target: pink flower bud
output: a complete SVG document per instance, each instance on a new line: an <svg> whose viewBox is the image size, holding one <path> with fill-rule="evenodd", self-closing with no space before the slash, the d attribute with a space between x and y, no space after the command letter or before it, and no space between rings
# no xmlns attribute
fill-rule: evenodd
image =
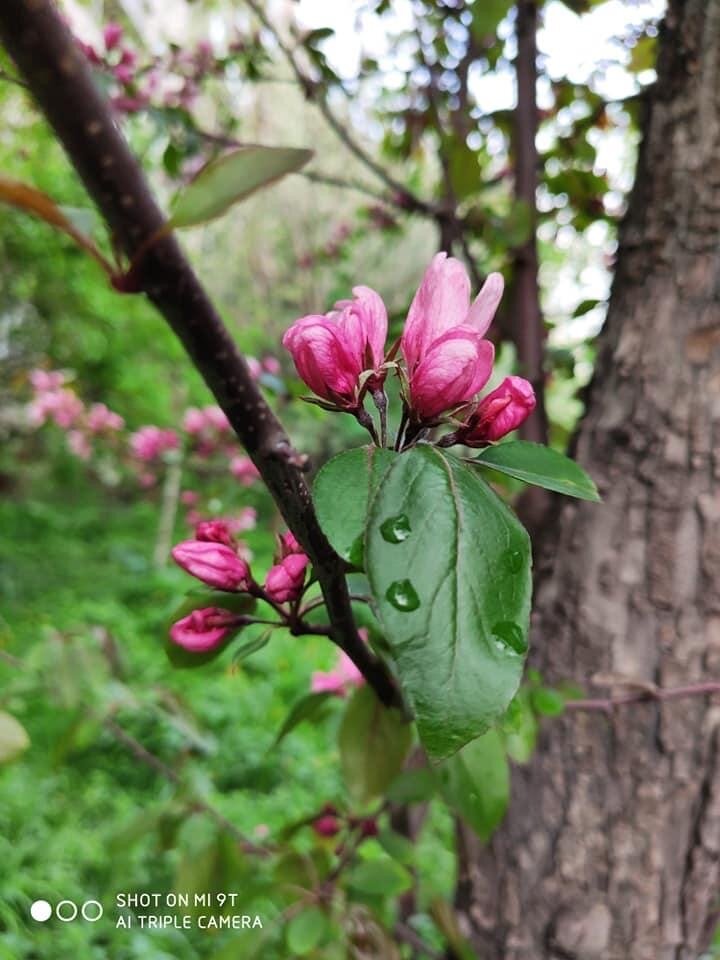
<svg viewBox="0 0 720 960"><path fill-rule="evenodd" d="M250 458L246 456L238 456L232 458L229 465L231 474L244 486L250 486L257 480L260 475L258 470Z"/></svg>
<svg viewBox="0 0 720 960"><path fill-rule="evenodd" d="M256 380L259 378L262 372L262 367L260 361L254 356L249 355L245 357L252 378Z"/></svg>
<svg viewBox="0 0 720 960"><path fill-rule="evenodd" d="M198 541L220 543L232 548L235 548L235 541L228 524L222 520L217 519L198 522L196 527L195 536Z"/></svg>
<svg viewBox="0 0 720 960"><path fill-rule="evenodd" d="M118 431L124 428L124 422L123 418L108 408L105 404L99 403L95 403L90 407L87 417L87 425L90 431L94 433L99 433L109 431Z"/></svg>
<svg viewBox="0 0 720 960"><path fill-rule="evenodd" d="M311 315L301 318L292 325L283 338L283 344L291 354L298 373L303 380L318 396L342 407L351 408L356 406L360 373L377 370L376 377L381 378L380 368L384 358L384 349L387 332L387 313L383 302L376 292L367 287L359 286L353 289L354 299L338 302L334 311L325 316Z"/></svg>
<svg viewBox="0 0 720 960"><path fill-rule="evenodd" d="M225 591L244 591L248 589L251 581L251 574L247 563L243 560L227 545L215 542L192 540L186 540L173 547L172 556L176 563L189 573L208 585Z"/></svg>
<svg viewBox="0 0 720 960"><path fill-rule="evenodd" d="M123 27L117 23L111 22L106 25L103 30L103 38L106 49L109 51L115 48L118 44L123 35Z"/></svg>
<svg viewBox="0 0 720 960"><path fill-rule="evenodd" d="M218 432L228 432L232 429L230 423L224 411L219 406L211 405L204 408L203 413L207 424Z"/></svg>
<svg viewBox="0 0 720 960"><path fill-rule="evenodd" d="M175 431L168 429L162 429L153 425L142 427L130 436L129 441L131 453L139 460L143 462L149 462L157 458L167 451L175 449L179 446L179 439Z"/></svg>
<svg viewBox="0 0 720 960"><path fill-rule="evenodd" d="M202 653L217 648L232 632L237 623L237 616L231 612L220 608L209 607L192 611L189 615L174 623L170 630L170 636L173 642L191 652Z"/></svg>
<svg viewBox="0 0 720 960"><path fill-rule="evenodd" d="M291 554L283 559L280 563L270 568L267 574L264 588L269 597L278 604L298 600L302 593L306 569L310 559L304 554Z"/></svg>
<svg viewBox="0 0 720 960"><path fill-rule="evenodd" d="M313 829L318 836L329 838L336 836L341 831L341 823L337 816L330 814L324 814L313 821L312 825Z"/></svg>
<svg viewBox="0 0 720 960"><path fill-rule="evenodd" d="M457 441L471 447L483 446L498 440L521 425L535 408L536 401L532 385L525 379L515 376L511 376L504 379L500 386L483 398L464 426L457 433Z"/></svg>
<svg viewBox="0 0 720 960"><path fill-rule="evenodd" d="M408 313L401 344L408 371L410 405L417 420L431 420L443 412L468 401L482 388L490 377L495 350L483 337L490 324L503 292L503 278L499 273L491 274L472 305L470 301L470 282L464 265L456 259L439 252L426 270Z"/></svg>
<svg viewBox="0 0 720 960"><path fill-rule="evenodd" d="M290 555L303 553L303 549L291 531L279 535L279 556L281 560Z"/></svg>
<svg viewBox="0 0 720 960"><path fill-rule="evenodd" d="M261 363L262 369L268 373L275 376L279 376L282 372L280 363L277 358L271 355L267 355L262 358Z"/></svg>
<svg viewBox="0 0 720 960"><path fill-rule="evenodd" d="M193 435L199 434L205 429L206 423L206 419L204 414L200 409L193 407L189 407L184 413L182 421L182 427L188 434Z"/></svg>

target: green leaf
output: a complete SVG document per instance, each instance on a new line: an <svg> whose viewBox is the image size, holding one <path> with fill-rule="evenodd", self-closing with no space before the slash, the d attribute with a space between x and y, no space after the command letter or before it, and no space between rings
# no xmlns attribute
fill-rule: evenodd
<svg viewBox="0 0 720 960"><path fill-rule="evenodd" d="M450 806L469 824L482 840L488 840L503 818L508 806L510 782L508 762L500 733L496 730L491 730L483 736L466 745L457 753L442 764L439 771L443 795Z"/></svg>
<svg viewBox="0 0 720 960"><path fill-rule="evenodd" d="M369 686L363 686L356 690L346 709L339 732L339 742L342 772L347 789L355 801L361 805L382 794L401 769L412 741L412 729L399 710L383 706Z"/></svg>
<svg viewBox="0 0 720 960"><path fill-rule="evenodd" d="M509 12L514 0L483 0L483 2L472 5L473 16L471 28L476 39L482 42L490 35L495 33L501 21Z"/></svg>
<svg viewBox="0 0 720 960"><path fill-rule="evenodd" d="M392 830L388 829L380 832L377 838L379 844L392 858L405 865L412 866L415 861L415 848L412 842L400 834Z"/></svg>
<svg viewBox="0 0 720 960"><path fill-rule="evenodd" d="M192 226L207 222L222 215L233 205L243 200L255 191L272 183L284 176L301 168L312 156L313 151L304 149L252 146L236 150L208 163L188 185L174 198L169 226L175 228Z"/></svg>
<svg viewBox="0 0 720 960"><path fill-rule="evenodd" d="M502 724L506 750L509 757L516 762L522 764L527 763L534 753L538 732L538 723L530 701L530 695L528 689L523 686L510 704Z"/></svg>
<svg viewBox="0 0 720 960"><path fill-rule="evenodd" d="M604 301L597 299L586 299L581 301L572 313L572 318L577 318L582 316L594 309L600 304L604 302Z"/></svg>
<svg viewBox="0 0 720 960"><path fill-rule="evenodd" d="M240 662L267 645L271 637L274 628L270 627L259 635L241 644L235 651L232 659L234 664Z"/></svg>
<svg viewBox="0 0 720 960"><path fill-rule="evenodd" d="M294 704L290 710L277 735L273 745L277 746L292 730L305 720L309 720L314 722L318 720L326 704L334 695L329 692L321 692L317 693L310 693L304 696Z"/></svg>
<svg viewBox="0 0 720 960"><path fill-rule="evenodd" d="M26 750L30 745L30 739L25 729L18 720L4 711L0 711L0 763L5 763L14 759Z"/></svg>
<svg viewBox="0 0 720 960"><path fill-rule="evenodd" d="M443 758L484 732L502 716L518 687L526 651L531 591L529 537L515 516L469 464L423 443L398 457L385 475L371 504L366 536L369 583L402 686L415 715L422 743L433 758ZM396 525L404 531L401 539L392 535Z"/></svg>
<svg viewBox="0 0 720 960"><path fill-rule="evenodd" d="M597 502L601 499L593 481L579 465L569 458L549 447L540 444L523 441L511 441L489 447L471 462L480 466L493 469L530 484L537 485L556 492L582 499Z"/></svg>
<svg viewBox="0 0 720 960"><path fill-rule="evenodd" d="M557 691L546 687L542 687L531 691L531 698L532 706L536 713L543 716L559 716L564 712L565 706L565 701L562 695Z"/></svg>
<svg viewBox="0 0 720 960"><path fill-rule="evenodd" d="M401 804L407 804L425 802L432 798L438 790L438 784L435 774L428 767L418 769L407 769L402 771L391 784L386 792L386 798L391 802Z"/></svg>
<svg viewBox="0 0 720 960"><path fill-rule="evenodd" d="M292 951L292 956L303 956L309 953L321 942L325 935L328 927L326 914L319 907L311 907L293 917L286 926L286 940L288 948Z"/></svg>
<svg viewBox="0 0 720 960"><path fill-rule="evenodd" d="M383 859L365 861L352 870L348 878L348 886L362 893L390 897L399 895L412 887L412 877L405 868L391 859Z"/></svg>
<svg viewBox="0 0 720 960"><path fill-rule="evenodd" d="M340 556L357 567L363 567L363 540L369 500L384 474L397 457L393 452L370 445L364 447L343 452L326 463L315 478L313 492L318 519L325 534L333 547Z"/></svg>

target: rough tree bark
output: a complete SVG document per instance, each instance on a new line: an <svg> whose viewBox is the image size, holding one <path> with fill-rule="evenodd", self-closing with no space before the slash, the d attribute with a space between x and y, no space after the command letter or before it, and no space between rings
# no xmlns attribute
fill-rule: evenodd
<svg viewBox="0 0 720 960"><path fill-rule="evenodd" d="M593 674L615 674L665 686L720 676L720 175L720 0L671 0L661 39L658 80L649 95L636 183L623 227L608 320L600 338L598 363L576 449L578 459L598 481L605 503L564 505L546 552L553 562L540 572L534 626L535 662L549 682L571 679L586 686ZM695 960L707 944L720 911L720 702L698 699L620 707L610 716L575 712L545 724L537 756L529 767L515 770L509 819L488 848L482 849L464 834L458 903L482 960Z"/></svg>

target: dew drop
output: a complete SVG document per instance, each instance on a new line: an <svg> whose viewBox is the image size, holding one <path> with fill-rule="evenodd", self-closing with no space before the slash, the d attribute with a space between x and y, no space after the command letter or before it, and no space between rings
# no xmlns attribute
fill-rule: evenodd
<svg viewBox="0 0 720 960"><path fill-rule="evenodd" d="M402 612L410 612L416 610L420 605L420 600L412 584L408 579L393 582L388 588L386 592L386 596L389 602L397 609Z"/></svg>
<svg viewBox="0 0 720 960"><path fill-rule="evenodd" d="M411 534L411 528L409 520L405 514L389 518L382 523L380 527L381 535L387 542L395 544L403 542Z"/></svg>
<svg viewBox="0 0 720 960"><path fill-rule="evenodd" d="M492 633L496 648L502 652L522 655L526 653L528 648L528 644L524 633L520 626L510 621L504 621L493 624L492 628Z"/></svg>
<svg viewBox="0 0 720 960"><path fill-rule="evenodd" d="M523 557L521 551L513 551L511 550L504 553L501 561L506 570L511 573L519 573L523 567Z"/></svg>

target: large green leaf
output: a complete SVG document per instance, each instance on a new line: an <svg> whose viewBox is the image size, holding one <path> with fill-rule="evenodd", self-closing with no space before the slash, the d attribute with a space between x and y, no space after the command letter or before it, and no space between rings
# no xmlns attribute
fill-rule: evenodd
<svg viewBox="0 0 720 960"><path fill-rule="evenodd" d="M289 922L286 929L286 942L293 956L304 956L314 950L324 937L328 929L327 915L319 907L310 906L294 916Z"/></svg>
<svg viewBox="0 0 720 960"><path fill-rule="evenodd" d="M487 841L502 820L507 808L510 786L509 767L501 735L497 730L490 730L485 735L467 744L440 766L439 771L443 794L449 805L471 826L481 839Z"/></svg>
<svg viewBox="0 0 720 960"><path fill-rule="evenodd" d="M359 567L363 566L363 540L369 500L385 472L394 461L397 455L391 451L370 445L341 453L324 465L314 481L313 491L316 509L320 524L333 547L341 557Z"/></svg>
<svg viewBox="0 0 720 960"><path fill-rule="evenodd" d="M244 199L255 191L302 167L312 157L312 151L305 149L252 146L236 150L208 163L188 185L174 199L169 226L176 228L192 226L206 222L221 216L234 204Z"/></svg>
<svg viewBox="0 0 720 960"><path fill-rule="evenodd" d="M486 448L472 463L495 470L530 484L537 485L556 492L582 499L599 502L600 498L595 484L585 471L574 461L551 448L540 444L524 441L511 441Z"/></svg>
<svg viewBox="0 0 720 960"><path fill-rule="evenodd" d="M30 744L30 739L24 727L11 715L4 711L0 711L0 764L14 759L27 749Z"/></svg>
<svg viewBox="0 0 720 960"><path fill-rule="evenodd" d="M412 729L399 710L383 706L369 686L364 686L356 690L345 712L339 734L342 772L348 791L357 803L364 804L383 793L400 771L412 741Z"/></svg>
<svg viewBox="0 0 720 960"><path fill-rule="evenodd" d="M484 732L504 713L519 684L527 642L531 589L529 538L524 528L473 467L429 445L422 444L399 456L385 475L371 503L366 536L369 581L403 689L414 712L420 736L429 754L435 758L447 756Z"/></svg>

